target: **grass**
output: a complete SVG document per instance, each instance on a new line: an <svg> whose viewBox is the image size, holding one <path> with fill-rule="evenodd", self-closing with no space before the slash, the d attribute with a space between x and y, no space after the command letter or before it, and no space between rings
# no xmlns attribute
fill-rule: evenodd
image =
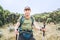
<svg viewBox="0 0 60 40"><path fill-rule="evenodd" d="M56 30L59 26L58 24L58 26L51 23L52 24L47 24L46 27L46 33L45 40L60 40L60 31ZM8 25L9 24L5 25L1 28L0 29L1 31L2 29L3 35L0 39L1 40L15 40L15 35L14 31L10 32L8 30ZM42 40L42 31L40 31L33 29L34 33L32 34L34 34L34 38L37 40ZM12 24L10 25L13 27L14 27ZM39 24L42 25L42 23Z"/></svg>

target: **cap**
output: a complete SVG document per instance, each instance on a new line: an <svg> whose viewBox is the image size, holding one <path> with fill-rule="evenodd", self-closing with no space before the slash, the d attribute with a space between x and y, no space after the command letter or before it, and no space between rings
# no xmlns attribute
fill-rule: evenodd
<svg viewBox="0 0 60 40"><path fill-rule="evenodd" d="M31 10L29 6L26 6L24 10Z"/></svg>

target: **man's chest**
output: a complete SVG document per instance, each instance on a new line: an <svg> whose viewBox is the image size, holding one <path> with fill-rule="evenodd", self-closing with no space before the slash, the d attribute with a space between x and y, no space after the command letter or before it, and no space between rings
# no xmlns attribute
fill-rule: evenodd
<svg viewBox="0 0 60 40"><path fill-rule="evenodd" d="M23 23L23 25L27 25L25 26L30 25L32 24L32 23L31 19L27 20L25 19Z"/></svg>

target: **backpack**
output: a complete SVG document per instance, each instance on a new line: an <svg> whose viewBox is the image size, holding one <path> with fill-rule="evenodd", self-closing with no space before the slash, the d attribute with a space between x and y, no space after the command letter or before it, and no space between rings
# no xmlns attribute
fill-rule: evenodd
<svg viewBox="0 0 60 40"><path fill-rule="evenodd" d="M27 33L29 32L23 32L21 27L24 21L24 16L22 16L20 20L20 24L19 29L21 35L22 32L23 37L28 40L29 40L30 37L33 36L32 29L31 32ZM33 25L34 21L33 17L31 15L30 19L31 17L32 24L30 25Z"/></svg>
<svg viewBox="0 0 60 40"><path fill-rule="evenodd" d="M20 30L22 30L21 27L24 22L24 16L22 16L20 20L20 24L18 28L20 28ZM34 25L33 22L34 24L34 20L32 16L29 18L31 18L32 24L30 25Z"/></svg>

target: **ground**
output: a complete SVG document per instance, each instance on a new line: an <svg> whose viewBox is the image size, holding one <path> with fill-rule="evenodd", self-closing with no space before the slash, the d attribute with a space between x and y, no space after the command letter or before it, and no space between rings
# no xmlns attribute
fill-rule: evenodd
<svg viewBox="0 0 60 40"><path fill-rule="evenodd" d="M60 40L60 31L58 30L57 29L59 25L60 27L60 25L56 24L58 25L56 25L52 23L48 24L46 26L45 39L43 40ZM2 29L3 35L0 39L1 40L16 40L15 34L14 31L10 32L9 33L9 29L8 25L10 24L7 24L5 25L1 28L0 29L1 31ZM42 40L43 39L42 32L43 31L40 31L33 29L34 33L33 31L34 37L35 39L38 40ZM14 27L11 23L10 26ZM39 24L42 25L42 23Z"/></svg>

